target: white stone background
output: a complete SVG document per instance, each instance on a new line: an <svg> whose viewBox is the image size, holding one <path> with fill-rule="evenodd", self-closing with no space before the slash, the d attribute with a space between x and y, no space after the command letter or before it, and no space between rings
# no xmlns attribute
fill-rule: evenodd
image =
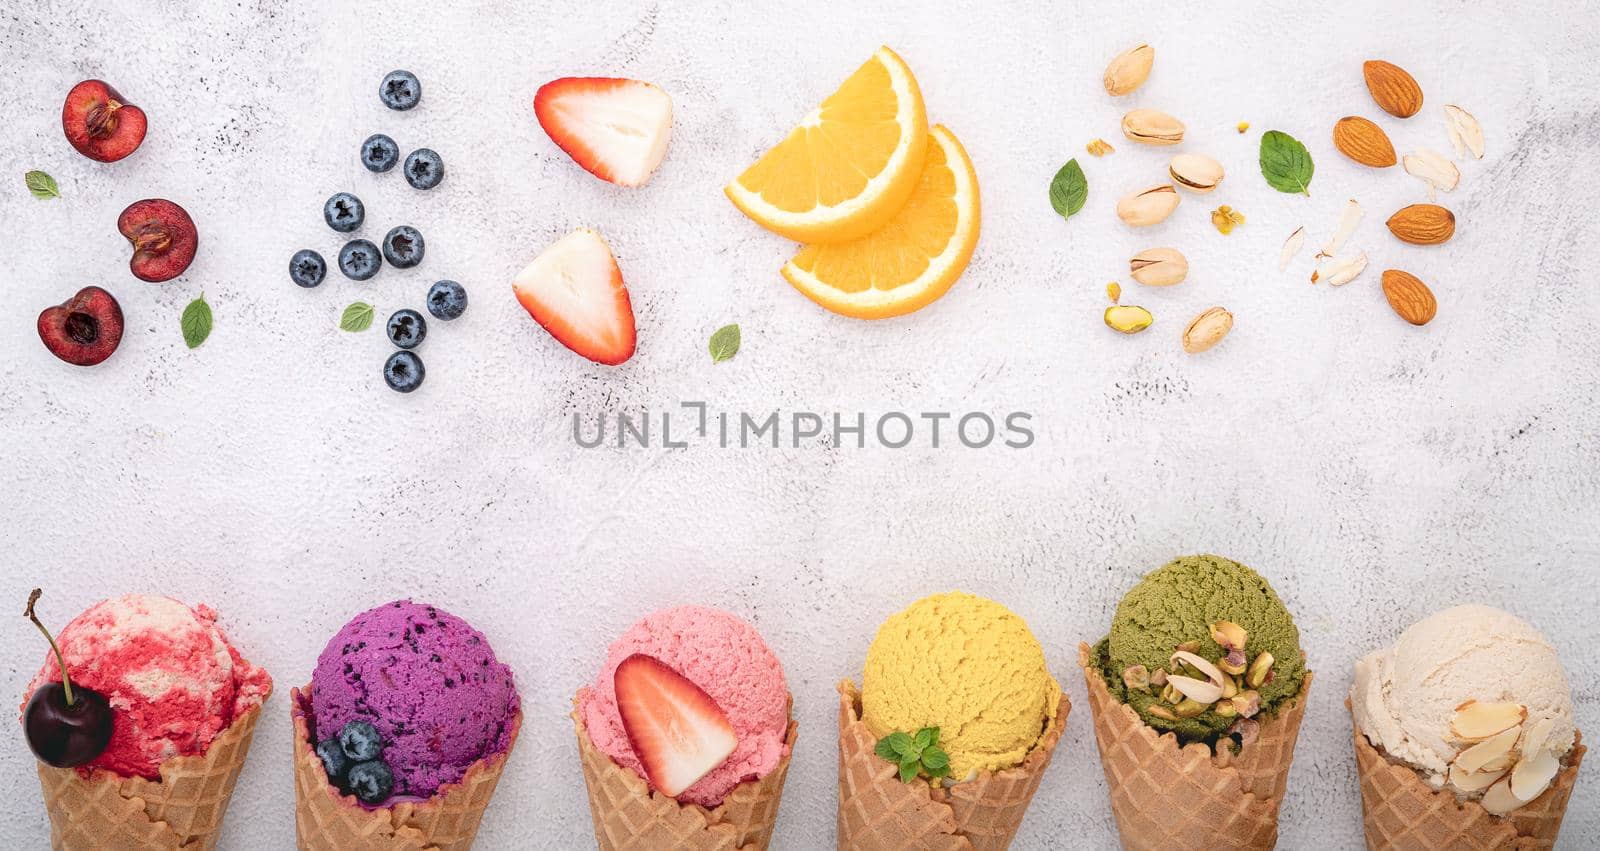
<svg viewBox="0 0 1600 851"><path fill-rule="evenodd" d="M1075 661L1077 643L1103 635L1118 597L1144 572L1183 552L1221 552L1261 570L1295 611L1317 680L1281 818L1283 848L1359 848L1359 802L1343 700L1354 660L1432 610L1471 599L1505 607L1537 623L1564 652L1583 730L1600 730L1596 565L1600 560L1600 294L1593 176L1600 108L1596 3L1216 4L901 2L870 3L488 2L433 4L310 2L147 3L16 0L0 12L0 218L8 232L0 338L4 573L0 597L19 609L30 586L47 586L42 611L57 625L99 597L137 590L214 603L235 640L279 685L230 811L223 848L281 849L293 842L287 691L308 678L320 646L356 611L403 594L445 605L483 629L518 673L529 721L479 838L483 849L584 847L592 839L567 708L618 632L652 608L691 601L726 607L755 623L784 661L802 728L774 845L795 850L829 845L835 808L834 683L858 672L877 623L918 596L957 587L1002 599L1031 622L1077 708L1016 846L1113 848L1115 836ZM821 312L775 274L794 246L744 220L718 191L882 43L894 45L919 76L931 118L952 127L973 155L983 189L983 238L969 271L944 300L912 317L870 325ZM1031 411L1038 441L1028 449L828 447L577 450L569 437L574 412L669 410L686 399L727 411ZM675 135L665 165L646 189L617 189L580 172L537 128L530 101L541 82L572 74L629 75L660 83L675 100ZM577 225L600 228L620 259L639 319L639 353L618 369L589 365L553 343L515 304L508 282L544 246ZM1440 105L1459 102L1482 119L1490 151L1444 199L1461 225L1446 247L1400 245L1382 221L1425 193L1407 174L1364 170L1332 150L1330 127L1346 113L1374 117L1400 147L1449 150ZM1117 196L1161 178L1169 149L1139 149L1119 137L1118 117L1134 105L1165 108L1189 123L1183 150L1213 154L1229 169L1220 192L1185 199L1168 224L1133 232L1113 216ZM428 239L422 267L303 292L287 281L286 262L302 246L333 258L342 240L320 221L321 201L342 189L365 199L371 236L410 222ZM364 297L385 317L447 276L472 294L464 319L431 325L423 389L402 397L382 385L385 337L336 330L343 305ZM57 116L67 89L88 77L106 78L151 115L144 147L115 166L83 160L64 142ZM159 286L133 280L114 220L126 203L152 195L180 201L200 224L202 250L185 277ZM130 320L120 352L93 370L61 364L38 343L33 317L89 282L112 289ZM0 759L0 832L10 847L42 848L48 829L22 735L6 735ZM377 131L443 154L448 179L428 194L357 165L357 144ZM1344 289L1307 285L1310 258L1352 196L1369 211L1355 239L1373 266ZM1271 127L1304 139L1318 163L1310 199L1272 192L1256 172L1257 141ZM1362 87L1361 61L1374 56L1409 67L1428 93L1424 112L1407 122L1383 116ZM1416 272L1439 294L1439 318L1416 330L1389 312L1377 279L1391 265ZM1160 243L1181 247L1193 265L1184 285L1156 292L1126 279L1126 257ZM1133 97L1112 101L1099 87L1106 60L1140 40L1157 46L1153 78ZM16 697L44 654L31 626L0 617L3 681ZM1234 310L1237 330L1210 354L1185 356L1178 335L1190 316L1216 303ZM1046 202L1050 176L1075 155L1092 183L1087 208L1064 224ZM1562 848L1600 844L1600 787L1591 770L1571 802ZM1149 332L1125 339L1101 325L1110 279L1159 317ZM394 114L374 97L379 77L398 66L420 74L422 106ZM180 341L178 313L202 289L216 310L216 332L194 352ZM705 340L725 322L742 324L744 350L713 366ZM56 175L64 198L36 202L20 180L33 167ZM1288 274L1275 271L1279 244L1299 224L1312 238ZM1228 238L1211 229L1206 212L1226 202L1249 218ZM1095 136L1119 149L1103 160L1083 154Z"/></svg>

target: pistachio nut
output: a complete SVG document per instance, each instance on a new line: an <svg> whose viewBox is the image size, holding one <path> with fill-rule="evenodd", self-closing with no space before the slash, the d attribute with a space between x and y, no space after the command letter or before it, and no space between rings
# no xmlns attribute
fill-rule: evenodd
<svg viewBox="0 0 1600 851"><path fill-rule="evenodd" d="M1188 263L1184 255L1172 247L1148 248L1133 256L1129 262L1131 276L1139 283L1150 286L1168 286L1180 283L1187 277Z"/></svg>
<svg viewBox="0 0 1600 851"><path fill-rule="evenodd" d="M1187 326L1182 335L1183 349L1190 354L1197 354L1208 350L1217 344L1230 332L1233 325L1232 313L1221 307L1212 307L1199 315Z"/></svg>
<svg viewBox="0 0 1600 851"><path fill-rule="evenodd" d="M1163 221L1171 215L1179 205L1181 199L1173 186L1169 184L1161 184L1140 190L1123 197L1117 204L1117 214L1128 225L1138 227L1154 225Z"/></svg>
<svg viewBox="0 0 1600 851"><path fill-rule="evenodd" d="M1230 649L1218 662L1218 667L1226 674L1238 676L1246 672L1247 666L1247 660L1243 651L1238 649Z"/></svg>
<svg viewBox="0 0 1600 851"><path fill-rule="evenodd" d="M1252 718L1260 712L1261 706L1261 697L1258 691L1252 690L1242 691L1231 699L1232 704L1239 714L1245 718Z"/></svg>
<svg viewBox="0 0 1600 851"><path fill-rule="evenodd" d="M1155 687L1160 688L1167 685L1167 672L1163 669L1156 669L1150 673L1150 684Z"/></svg>
<svg viewBox="0 0 1600 851"><path fill-rule="evenodd" d="M1245 676L1245 682L1252 689L1259 688L1266 683L1275 661L1273 654L1263 651L1252 661Z"/></svg>
<svg viewBox="0 0 1600 851"><path fill-rule="evenodd" d="M1207 156L1196 154L1181 154L1172 158L1169 164L1169 175L1178 186L1197 193L1207 193L1213 191L1224 177L1224 169L1218 161Z"/></svg>
<svg viewBox="0 0 1600 851"><path fill-rule="evenodd" d="M1152 145L1175 145L1182 142L1186 128L1183 123L1169 114L1153 109L1137 109L1129 112L1124 116L1121 125L1124 135L1132 141Z"/></svg>
<svg viewBox="0 0 1600 851"><path fill-rule="evenodd" d="M1165 702L1175 705L1183 699L1183 695L1170 682L1163 687L1161 697Z"/></svg>
<svg viewBox="0 0 1600 851"><path fill-rule="evenodd" d="M1182 718L1195 718L1204 713L1211 708L1211 704L1204 703L1190 698L1186 698L1174 708L1173 713Z"/></svg>
<svg viewBox="0 0 1600 851"><path fill-rule="evenodd" d="M1212 639L1221 646L1231 650L1244 648L1248 639L1248 632L1241 626L1230 621L1220 621L1210 625Z"/></svg>
<svg viewBox="0 0 1600 851"><path fill-rule="evenodd" d="M1186 641L1175 646L1175 652L1181 652L1193 654L1198 652L1201 644L1197 641Z"/></svg>
<svg viewBox="0 0 1600 851"><path fill-rule="evenodd" d="M1225 732L1226 736L1237 736L1241 747L1247 747L1253 743L1259 738L1260 730L1259 722L1239 717Z"/></svg>
<svg viewBox="0 0 1600 851"><path fill-rule="evenodd" d="M1149 715L1169 721L1176 721L1180 719L1170 710L1158 704L1153 704L1145 709Z"/></svg>
<svg viewBox="0 0 1600 851"><path fill-rule="evenodd" d="M1106 290L1108 298L1113 304L1120 302L1121 292L1120 284L1115 281L1107 283Z"/></svg>
<svg viewBox="0 0 1600 851"><path fill-rule="evenodd" d="M1239 682L1236 676L1230 675L1225 677L1222 690L1222 698L1226 700L1235 696L1240 692Z"/></svg>
<svg viewBox="0 0 1600 851"><path fill-rule="evenodd" d="M1232 718L1237 716L1238 712L1230 700L1225 700L1216 704L1212 709L1219 716L1225 718Z"/></svg>
<svg viewBox="0 0 1600 851"><path fill-rule="evenodd" d="M1122 96L1133 92L1145 82L1151 72L1154 56L1154 49L1147 44L1141 44L1116 56L1108 65L1104 73L1103 84L1108 94L1112 96Z"/></svg>
<svg viewBox="0 0 1600 851"><path fill-rule="evenodd" d="M1123 671L1123 681L1128 688L1133 689L1143 690L1148 688L1150 679L1148 669L1142 665L1132 665Z"/></svg>
<svg viewBox="0 0 1600 851"><path fill-rule="evenodd" d="M1143 307L1128 305L1114 305L1107 308L1104 313L1104 321L1107 326L1123 334L1135 334L1149 327L1153 322L1153 315Z"/></svg>

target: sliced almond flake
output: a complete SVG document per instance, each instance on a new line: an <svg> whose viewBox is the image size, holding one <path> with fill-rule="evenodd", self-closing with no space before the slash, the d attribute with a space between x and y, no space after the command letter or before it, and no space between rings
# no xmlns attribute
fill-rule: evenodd
<svg viewBox="0 0 1600 851"><path fill-rule="evenodd" d="M1505 771L1492 771L1466 772L1456 765L1451 765L1448 774L1450 785L1464 794L1474 794L1484 791L1505 776Z"/></svg>
<svg viewBox="0 0 1600 851"><path fill-rule="evenodd" d="M1484 794L1479 803L1492 815L1503 816L1508 814L1522 806L1525 802L1518 800L1511 790L1509 778L1505 778L1492 785Z"/></svg>
<svg viewBox="0 0 1600 851"><path fill-rule="evenodd" d="M1302 248L1306 239L1305 228L1301 226L1291 233L1284 243L1280 253L1279 264L1279 271L1283 272Z"/></svg>
<svg viewBox="0 0 1600 851"><path fill-rule="evenodd" d="M1459 169L1447 158L1431 149L1419 148L1418 150L1404 156L1402 162L1404 170L1409 174L1422 180L1429 187L1429 201L1436 200L1435 190L1450 192L1458 185L1460 177Z"/></svg>
<svg viewBox="0 0 1600 851"><path fill-rule="evenodd" d="M1457 105L1447 104L1444 108L1450 140L1457 156L1461 157L1469 150L1475 159L1482 159L1484 155L1484 137L1481 127L1475 117Z"/></svg>
<svg viewBox="0 0 1600 851"><path fill-rule="evenodd" d="M1525 726L1521 746L1522 752L1526 754L1537 753L1545 749L1550 735L1554 727L1554 721L1550 718L1543 718Z"/></svg>
<svg viewBox="0 0 1600 851"><path fill-rule="evenodd" d="M1521 759L1510 773L1510 790L1513 796L1524 803L1531 801L1543 793L1560 770L1560 762L1550 751L1540 751L1535 755Z"/></svg>
<svg viewBox="0 0 1600 851"><path fill-rule="evenodd" d="M1361 274L1367 266L1368 260L1364 252L1338 257L1327 260L1314 271L1311 277L1311 283L1325 282L1332 286L1341 286L1353 280Z"/></svg>
<svg viewBox="0 0 1600 851"><path fill-rule="evenodd" d="M1510 728L1462 751L1456 756L1454 762L1464 772L1470 773L1508 768L1516 761L1515 749L1522 732L1520 726Z"/></svg>
<svg viewBox="0 0 1600 851"><path fill-rule="evenodd" d="M1336 231L1326 244L1316 253L1316 258L1320 260L1335 256L1356 229L1363 215L1363 210L1360 204L1354 199L1349 199L1342 212Z"/></svg>

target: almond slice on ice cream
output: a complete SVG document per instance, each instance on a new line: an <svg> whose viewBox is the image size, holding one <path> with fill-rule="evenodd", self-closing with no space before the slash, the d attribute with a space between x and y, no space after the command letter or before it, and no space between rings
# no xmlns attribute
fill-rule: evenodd
<svg viewBox="0 0 1600 851"><path fill-rule="evenodd" d="M1506 771L1484 771L1469 773L1462 770L1458 765L1452 764L1449 770L1448 777L1450 785L1464 794L1471 794L1484 791L1506 775Z"/></svg>
<svg viewBox="0 0 1600 851"><path fill-rule="evenodd" d="M1518 800L1511 790L1509 777L1499 781L1490 787L1479 801L1486 811L1497 816L1502 816L1506 815L1522 806L1525 802Z"/></svg>
<svg viewBox="0 0 1600 851"><path fill-rule="evenodd" d="M1525 803L1533 800L1545 791L1560 769L1560 762L1555 755L1547 750L1540 750L1535 755L1522 759L1511 772L1509 788L1514 797Z"/></svg>
<svg viewBox="0 0 1600 851"><path fill-rule="evenodd" d="M1552 718L1543 718L1525 726L1520 749L1523 754L1534 754L1545 750L1550 734L1555 726Z"/></svg>
<svg viewBox="0 0 1600 851"><path fill-rule="evenodd" d="M1517 758L1515 747L1522 733L1520 726L1515 726L1494 735L1457 754L1454 764L1467 773L1500 770L1512 767Z"/></svg>
<svg viewBox="0 0 1600 851"><path fill-rule="evenodd" d="M1466 742L1479 742L1523 723L1526 718L1527 710L1522 704L1506 702L1483 702L1470 700L1457 707L1450 721L1450 732L1457 739Z"/></svg>

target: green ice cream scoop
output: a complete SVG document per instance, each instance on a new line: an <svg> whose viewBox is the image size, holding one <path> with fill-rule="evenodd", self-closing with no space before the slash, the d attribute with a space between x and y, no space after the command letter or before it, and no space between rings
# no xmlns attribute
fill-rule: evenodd
<svg viewBox="0 0 1600 851"><path fill-rule="evenodd" d="M1145 576L1118 604L1109 635L1094 648L1111 694L1132 707L1151 727L1175 733L1183 742L1215 742L1237 719L1253 712L1248 691L1259 695L1259 710L1254 720L1263 720L1299 693L1306 670L1297 629L1291 616L1271 586L1254 571L1231 560L1213 555L1182 556ZM1171 660L1179 648L1194 653L1230 677L1244 698L1236 704L1231 698L1218 700L1201 712L1195 700L1180 706L1164 697L1162 685L1140 686L1142 672L1159 682L1165 672L1207 681L1203 671L1183 669ZM1218 623L1237 625L1245 634L1244 646L1229 659L1228 649L1213 636ZM1246 670L1235 675L1242 658Z"/></svg>

